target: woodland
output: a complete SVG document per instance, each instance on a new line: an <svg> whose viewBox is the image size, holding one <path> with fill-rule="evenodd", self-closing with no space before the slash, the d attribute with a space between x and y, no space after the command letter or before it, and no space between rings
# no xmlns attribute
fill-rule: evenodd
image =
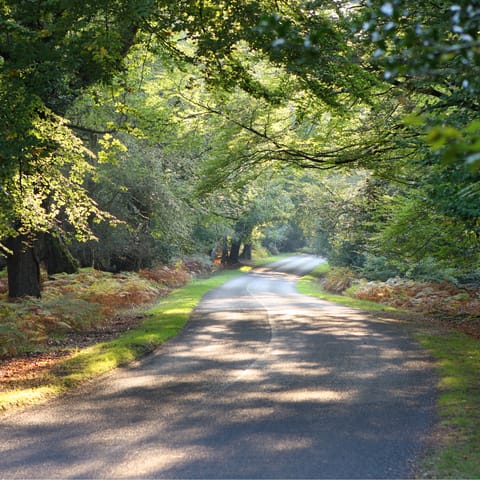
<svg viewBox="0 0 480 480"><path fill-rule="evenodd" d="M0 258L11 298L42 296L42 270L49 276L64 272L72 274L85 267L113 273L137 271L186 259L234 265L251 258L252 249L274 253L303 250L327 257L331 267L346 268L369 280L406 279L478 286L480 282L480 42L480 9L475 1L279 0L4 0L0 6Z"/></svg>
<svg viewBox="0 0 480 480"><path fill-rule="evenodd" d="M418 478L479 478L479 462L480 212L480 4L470 0L0 0L0 412L48 399L148 353L180 331L202 295L248 266L251 259L284 252L315 253L329 262L298 283L302 292L373 312L375 307L360 300L380 301L376 314L416 326L416 338L438 362L440 428L434 432L436 447L448 447ZM319 295L317 276L324 281Z"/></svg>

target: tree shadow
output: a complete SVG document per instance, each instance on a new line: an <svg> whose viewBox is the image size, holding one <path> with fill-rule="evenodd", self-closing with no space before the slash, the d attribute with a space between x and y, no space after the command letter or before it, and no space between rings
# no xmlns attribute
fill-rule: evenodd
<svg viewBox="0 0 480 480"><path fill-rule="evenodd" d="M45 406L38 406L23 414L9 417L1 423L2 432L0 468L3 478L28 477L96 478L103 477L188 478L404 478L411 475L411 467L422 448L422 439L434 423L435 377L432 363L400 324L386 322L363 313L296 294L291 279L258 272L245 283L237 283L207 295L187 326L178 337L138 364L119 370L96 385Z"/></svg>

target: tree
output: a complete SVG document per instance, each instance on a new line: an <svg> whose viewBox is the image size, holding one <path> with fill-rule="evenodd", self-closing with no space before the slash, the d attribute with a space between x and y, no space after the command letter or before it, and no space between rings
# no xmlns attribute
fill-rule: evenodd
<svg viewBox="0 0 480 480"><path fill-rule="evenodd" d="M134 42L149 3L145 1L143 7L136 1L99 1L94 3L54 1L31 2L26 0L3 1L0 10L0 118L2 129L0 148L2 163L0 174L2 214L0 229L3 238L11 237L7 242L10 296L39 295L38 276L30 273L39 269L32 251L38 232L55 232L60 214L76 231L79 237L89 236L88 217L94 214L103 217L82 187L85 176L90 170L87 160L88 153L63 118L66 109L85 87L99 81L107 81L122 67L123 57ZM16 246L8 250L8 244Z"/></svg>
<svg viewBox="0 0 480 480"><path fill-rule="evenodd" d="M427 2L406 2L402 0L397 0L390 2L371 1L364 11L363 22L358 35L376 47L371 60L373 66L380 70L386 80L409 97L417 100L410 107L405 124L412 124L426 133L426 142L445 163L463 162L474 171L480 168L479 142L480 138L478 114L479 110L478 93L480 89L480 54L478 50L478 40L480 20L475 2L464 0L454 3L441 1L434 4Z"/></svg>
<svg viewBox="0 0 480 480"><path fill-rule="evenodd" d="M107 218L96 205L114 191L125 200L120 211L131 228L123 238L146 227L147 236L156 235L167 244L180 237L191 242L195 219L211 215L200 199L188 200L193 186L205 172L200 191L207 192L218 186L225 191L227 182L239 189L254 189L260 166L278 172L290 164L305 169L366 169L383 182L407 185L426 196L436 214L458 221L466 230L478 232L478 174L477 55L468 48L477 46L478 16L466 0L451 8L444 0L437 7L412 1L407 9L402 1L359 3L331 1L224 1L100 0L94 4L63 0L7 1L0 8L0 112L4 136L0 136L2 161L0 236L20 239L28 248L16 249L11 261L32 248L40 231L60 236L76 232L83 240L92 236L92 216ZM123 143L130 148L141 191L124 177L131 171L104 164L99 170L114 171L120 185L88 184L97 197L89 196L84 186L95 162L79 138L86 134L106 135L104 149L91 148L101 162ZM103 94L91 89L91 102L106 102L112 117L100 125L85 116L75 125L71 107L82 92L101 83L109 85L112 101L107 103ZM347 217L359 214L358 233L352 246L360 252L372 232L376 211L358 200L370 193L366 187L352 201ZM242 211L241 199L235 198L241 214L222 225L237 230L237 237L247 239L264 214L251 204ZM151 154L162 181L146 181L138 152L144 147ZM162 190L173 207L159 211L147 197ZM128 62L137 67L138 82L133 88L129 81ZM152 56L159 58L165 71L149 71ZM165 82L167 67L179 66L170 83ZM37 271L35 255L26 255L31 273ZM189 221L168 222L175 211ZM134 223L136 212L148 219ZM125 162L128 154L120 151L117 156ZM160 120L166 133L154 124ZM415 35L424 41L417 46ZM153 82L163 76L163 84Z"/></svg>

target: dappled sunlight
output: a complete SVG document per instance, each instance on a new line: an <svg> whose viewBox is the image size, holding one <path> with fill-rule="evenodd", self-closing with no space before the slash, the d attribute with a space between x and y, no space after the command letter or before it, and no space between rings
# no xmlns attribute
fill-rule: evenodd
<svg viewBox="0 0 480 480"><path fill-rule="evenodd" d="M355 397L356 391L350 389L349 391L337 391L324 389L312 390L303 390L290 390L282 392L275 392L271 395L275 401L282 403L288 403L292 402L296 403L305 402L305 403L330 402L334 401L339 402L349 401Z"/></svg>
<svg viewBox="0 0 480 480"><path fill-rule="evenodd" d="M154 355L105 377L103 382L48 408L38 408L34 416L5 419L3 425L10 441L0 445L0 454L15 471L22 472L22 465L29 464L40 469L47 465L57 465L58 477L118 477L132 476L154 478L258 478L260 463L271 478L298 478L304 476L306 467L322 476L333 476L327 468L334 458L346 458L356 467L343 473L345 477L368 475L368 465L397 457L399 441L410 444L413 430L423 431L428 421L431 364L397 326L379 321L356 311L299 295L286 274L248 274L248 280L234 279L227 288L209 293L195 311L190 321L177 337L157 350ZM361 452L368 448L368 460Z"/></svg>
<svg viewBox="0 0 480 480"><path fill-rule="evenodd" d="M178 449L166 446L161 447L150 448L134 451L127 455L126 464L134 462L135 477L150 477L154 476L156 472L162 471L166 471L174 465L185 462L197 461L208 456L208 449L187 449ZM110 469L108 477L119 478L131 477L124 465L120 466L114 466ZM131 461L128 457L132 457Z"/></svg>
<svg viewBox="0 0 480 480"><path fill-rule="evenodd" d="M269 439L272 446L272 451L277 452L285 452L291 453L296 451L300 451L313 446L313 441L309 439L303 439L296 437L298 438L286 439ZM264 444L266 439L262 439L262 441Z"/></svg>

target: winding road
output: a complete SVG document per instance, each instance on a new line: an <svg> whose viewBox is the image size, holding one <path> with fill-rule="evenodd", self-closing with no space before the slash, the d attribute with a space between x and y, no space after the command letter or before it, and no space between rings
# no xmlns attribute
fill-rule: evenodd
<svg viewBox="0 0 480 480"><path fill-rule="evenodd" d="M405 326L351 309L297 294L295 286L296 279L322 262L313 256L295 256L236 278L207 294L180 335L139 363L115 371L86 389L0 420L0 478L407 478L435 421L435 375L432 362L410 337Z"/></svg>

